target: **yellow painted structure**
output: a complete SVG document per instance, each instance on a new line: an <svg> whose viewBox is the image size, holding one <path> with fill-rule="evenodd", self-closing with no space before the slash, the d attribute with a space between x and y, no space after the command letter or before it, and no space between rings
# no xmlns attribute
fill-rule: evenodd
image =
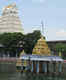
<svg viewBox="0 0 66 80"><path fill-rule="evenodd" d="M27 64L26 60L23 61L22 59L22 65L24 66L28 65ZM23 50L20 54L20 56L25 55L25 51Z"/></svg>
<svg viewBox="0 0 66 80"><path fill-rule="evenodd" d="M50 56L51 51L50 50L47 44L45 38L44 40L43 35L37 42L33 50L32 54L42 55L49 56Z"/></svg>
<svg viewBox="0 0 66 80"><path fill-rule="evenodd" d="M23 49L22 52L21 51L20 56L24 55L25 53Z"/></svg>
<svg viewBox="0 0 66 80"><path fill-rule="evenodd" d="M21 66L26 66L27 64L26 60L24 60L24 61L19 58L18 58L16 63L16 67L20 67L21 68ZM19 57L25 54L24 49L20 54L20 56ZM20 72L21 72L21 69L18 69L15 71Z"/></svg>
<svg viewBox="0 0 66 80"><path fill-rule="evenodd" d="M59 52L59 56L61 57L61 52Z"/></svg>
<svg viewBox="0 0 66 80"><path fill-rule="evenodd" d="M20 63L22 63L21 59L18 58L16 65L17 66L21 66L22 64Z"/></svg>
<svg viewBox="0 0 66 80"><path fill-rule="evenodd" d="M18 59L16 63L16 67L20 66L19 67L21 68L22 64L22 63L21 59ZM21 72L21 69L20 69L16 69L17 72Z"/></svg>
<svg viewBox="0 0 66 80"><path fill-rule="evenodd" d="M18 58L16 65L17 66L22 66L22 62L21 59ZM21 57L24 53L24 50L23 50L20 55Z"/></svg>

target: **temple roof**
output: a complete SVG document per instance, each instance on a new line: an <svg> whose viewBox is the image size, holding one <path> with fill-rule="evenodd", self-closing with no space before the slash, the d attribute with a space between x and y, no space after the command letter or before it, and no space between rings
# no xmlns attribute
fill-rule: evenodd
<svg viewBox="0 0 66 80"><path fill-rule="evenodd" d="M43 36L42 36L37 42L33 50L32 54L43 55L49 56L50 54L50 49L49 49L47 44L46 41Z"/></svg>
<svg viewBox="0 0 66 80"><path fill-rule="evenodd" d="M61 57L57 56L49 56L37 55L22 55L19 59L23 60L21 59L25 60L38 61L63 61L63 59Z"/></svg>
<svg viewBox="0 0 66 80"><path fill-rule="evenodd" d="M25 53L25 51L23 49L22 52L21 51L20 56L24 55Z"/></svg>
<svg viewBox="0 0 66 80"><path fill-rule="evenodd" d="M11 8L12 8L16 6L16 3L14 3L9 5L3 8L6 8L4 9Z"/></svg>
<svg viewBox="0 0 66 80"><path fill-rule="evenodd" d="M5 8L12 8L12 5L9 5Z"/></svg>

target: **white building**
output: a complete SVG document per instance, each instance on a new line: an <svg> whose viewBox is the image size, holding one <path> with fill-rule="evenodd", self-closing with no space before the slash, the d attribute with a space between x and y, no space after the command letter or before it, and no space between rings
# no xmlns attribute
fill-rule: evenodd
<svg viewBox="0 0 66 80"><path fill-rule="evenodd" d="M20 19L19 20L18 10L16 6L16 4L13 4L9 5L3 8L2 15L0 18L0 33L4 33L4 32L8 33L8 32L12 33L15 32L19 32L23 33L22 25Z"/></svg>

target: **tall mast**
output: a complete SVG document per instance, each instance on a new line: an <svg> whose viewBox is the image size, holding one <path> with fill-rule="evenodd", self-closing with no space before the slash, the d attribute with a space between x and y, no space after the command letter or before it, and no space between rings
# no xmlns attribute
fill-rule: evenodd
<svg viewBox="0 0 66 80"><path fill-rule="evenodd" d="M42 30L41 31L43 36L44 34L44 25L43 21L41 21L41 26Z"/></svg>

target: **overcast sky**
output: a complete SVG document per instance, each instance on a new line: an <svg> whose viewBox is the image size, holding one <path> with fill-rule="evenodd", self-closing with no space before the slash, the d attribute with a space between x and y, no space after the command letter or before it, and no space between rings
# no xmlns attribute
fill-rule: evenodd
<svg viewBox="0 0 66 80"><path fill-rule="evenodd" d="M44 34L47 40L66 40L66 0L0 0L0 14L1 16L2 9L3 7L14 2L16 2L17 6L19 10L19 15L22 22L22 23L24 30L25 33L31 32L36 29L40 29L41 31L41 21L43 20L45 26L44 27Z"/></svg>

